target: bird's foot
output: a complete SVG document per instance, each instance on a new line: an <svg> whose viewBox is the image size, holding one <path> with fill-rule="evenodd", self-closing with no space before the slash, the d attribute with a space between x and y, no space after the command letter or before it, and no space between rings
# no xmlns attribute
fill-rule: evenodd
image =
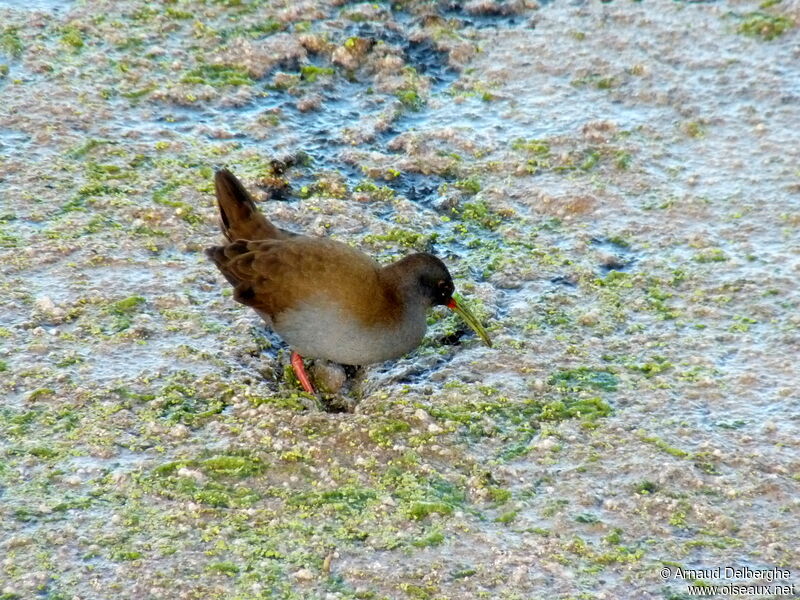
<svg viewBox="0 0 800 600"><path fill-rule="evenodd" d="M315 395L315 390L311 383L305 370L302 357L298 353L293 351L290 360L292 367L301 385L306 392L312 395Z"/></svg>

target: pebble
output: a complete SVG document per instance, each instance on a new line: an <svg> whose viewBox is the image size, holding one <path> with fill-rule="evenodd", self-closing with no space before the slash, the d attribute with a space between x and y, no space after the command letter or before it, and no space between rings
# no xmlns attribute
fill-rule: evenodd
<svg viewBox="0 0 800 600"><path fill-rule="evenodd" d="M313 572L306 568L301 568L292 575L297 581L304 582L310 581L314 579L314 575Z"/></svg>

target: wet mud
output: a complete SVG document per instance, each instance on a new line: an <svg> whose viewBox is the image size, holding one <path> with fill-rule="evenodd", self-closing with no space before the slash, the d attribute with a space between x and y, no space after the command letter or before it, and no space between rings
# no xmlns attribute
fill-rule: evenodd
<svg viewBox="0 0 800 600"><path fill-rule="evenodd" d="M798 394L800 235L798 2L610 3L497 1L368 3L183 1L173 2L0 2L0 598L353 598L684 598L690 581L661 576L664 568L789 568L779 583L800 585L800 464ZM327 403L303 395L288 368L288 349L252 313L236 303L201 249L221 241L213 195L213 171L223 165L233 170L257 196L261 207L280 227L344 240L386 262L416 250L434 251L450 266L458 291L487 325L496 347L487 349L452 313L433 311L424 344L403 359L344 373L319 365L319 377L348 378L344 396Z"/></svg>

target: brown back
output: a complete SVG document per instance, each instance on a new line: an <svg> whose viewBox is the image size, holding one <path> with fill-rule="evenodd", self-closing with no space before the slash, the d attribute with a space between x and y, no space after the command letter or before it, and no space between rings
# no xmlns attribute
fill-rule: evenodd
<svg viewBox="0 0 800 600"><path fill-rule="evenodd" d="M383 279L379 265L363 253L335 240L299 236L287 240L237 241L229 245L209 248L206 252L235 289L234 299L239 302L267 314L274 319L287 309L299 307L304 302L325 301L348 307L359 321L367 326L391 324L402 318L398 289ZM321 299L323 289L325 300Z"/></svg>

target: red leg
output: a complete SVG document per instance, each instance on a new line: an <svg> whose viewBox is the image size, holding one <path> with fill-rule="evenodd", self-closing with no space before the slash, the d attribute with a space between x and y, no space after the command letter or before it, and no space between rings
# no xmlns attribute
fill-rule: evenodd
<svg viewBox="0 0 800 600"><path fill-rule="evenodd" d="M304 390L308 393L314 395L315 391L304 368L303 359L299 354L293 351L291 355L290 361L294 371Z"/></svg>

